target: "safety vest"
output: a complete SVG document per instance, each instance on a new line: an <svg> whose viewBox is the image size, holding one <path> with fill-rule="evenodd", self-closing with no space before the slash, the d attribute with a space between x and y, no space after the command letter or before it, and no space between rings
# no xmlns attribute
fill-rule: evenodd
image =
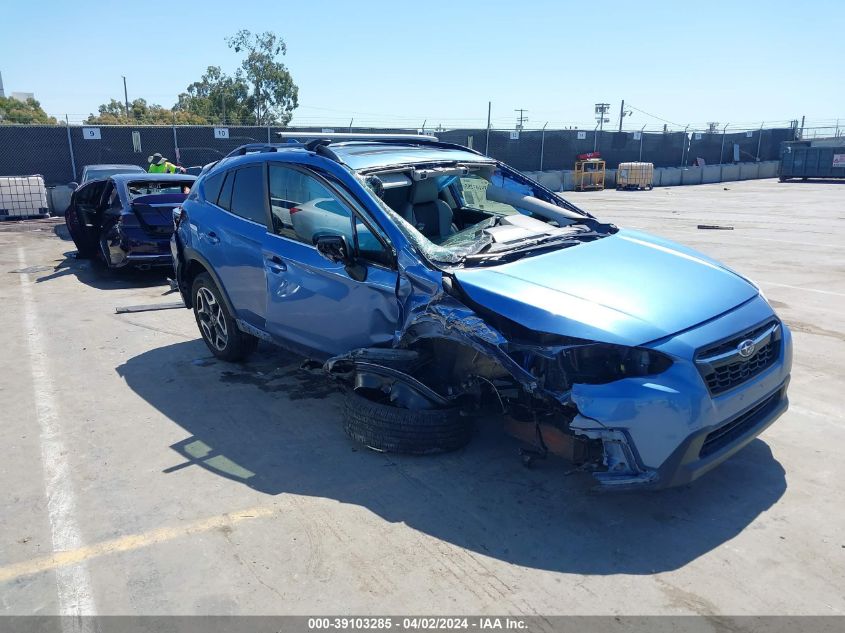
<svg viewBox="0 0 845 633"><path fill-rule="evenodd" d="M154 164L150 164L148 168L148 173L177 173L177 167L168 161L165 161L165 163L158 165Z"/></svg>

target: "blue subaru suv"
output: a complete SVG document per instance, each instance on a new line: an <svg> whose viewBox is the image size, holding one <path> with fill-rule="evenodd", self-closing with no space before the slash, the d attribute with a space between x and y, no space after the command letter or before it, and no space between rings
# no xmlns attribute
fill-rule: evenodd
<svg viewBox="0 0 845 633"><path fill-rule="evenodd" d="M714 260L681 245L604 223L503 163L472 150L424 136L327 136L301 142L244 146L204 170L174 218L176 229L171 243L179 289L213 355L228 361L242 360L264 339L303 355L345 387L344 429L351 437L377 450L418 453L455 449L468 441L474 423L502 416L505 428L525 443L524 458L558 454L591 472L603 488L659 488L689 483L741 449L786 411L792 352L790 333L754 283Z"/></svg>

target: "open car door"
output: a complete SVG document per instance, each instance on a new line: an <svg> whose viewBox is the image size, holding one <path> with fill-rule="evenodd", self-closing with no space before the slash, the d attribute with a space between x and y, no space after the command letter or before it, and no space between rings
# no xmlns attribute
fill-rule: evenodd
<svg viewBox="0 0 845 633"><path fill-rule="evenodd" d="M90 182L82 185L73 194L70 203L65 215L65 223L81 257L92 257L97 253L99 236L99 208L103 193L109 181L104 180Z"/></svg>

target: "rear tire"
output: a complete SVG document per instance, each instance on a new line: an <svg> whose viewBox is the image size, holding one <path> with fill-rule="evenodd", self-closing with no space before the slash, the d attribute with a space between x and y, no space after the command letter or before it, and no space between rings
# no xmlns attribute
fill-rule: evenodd
<svg viewBox="0 0 845 633"><path fill-rule="evenodd" d="M471 436L472 426L469 419L461 416L458 408L418 410L410 410L372 401L351 390L347 393L344 408L344 430L350 438L374 450L384 452L422 455L456 450L467 444Z"/></svg>
<svg viewBox="0 0 845 633"><path fill-rule="evenodd" d="M221 293L209 274L204 272L197 275L192 284L192 300L194 316L203 339L212 354L222 360L234 362L243 360L257 348L258 340L257 338L240 330L222 298Z"/></svg>

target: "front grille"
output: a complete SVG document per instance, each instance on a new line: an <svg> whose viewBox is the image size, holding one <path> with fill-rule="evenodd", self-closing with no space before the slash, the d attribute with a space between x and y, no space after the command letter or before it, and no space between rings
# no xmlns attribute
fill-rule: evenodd
<svg viewBox="0 0 845 633"><path fill-rule="evenodd" d="M773 320L701 350L696 355L696 363L712 395L721 394L741 384L764 371L776 361L780 353L781 335L779 323ZM744 358L739 354L738 347L745 340L759 341L751 357Z"/></svg>
<svg viewBox="0 0 845 633"><path fill-rule="evenodd" d="M704 376L705 380L711 393L716 394L722 393L742 383L748 379L758 374L771 365L779 351L776 342L770 341L750 358L741 360L716 368Z"/></svg>
<svg viewBox="0 0 845 633"><path fill-rule="evenodd" d="M744 413L707 435L699 453L699 457L705 457L727 446L742 436L751 428L776 408L781 398L782 389L780 389Z"/></svg>

